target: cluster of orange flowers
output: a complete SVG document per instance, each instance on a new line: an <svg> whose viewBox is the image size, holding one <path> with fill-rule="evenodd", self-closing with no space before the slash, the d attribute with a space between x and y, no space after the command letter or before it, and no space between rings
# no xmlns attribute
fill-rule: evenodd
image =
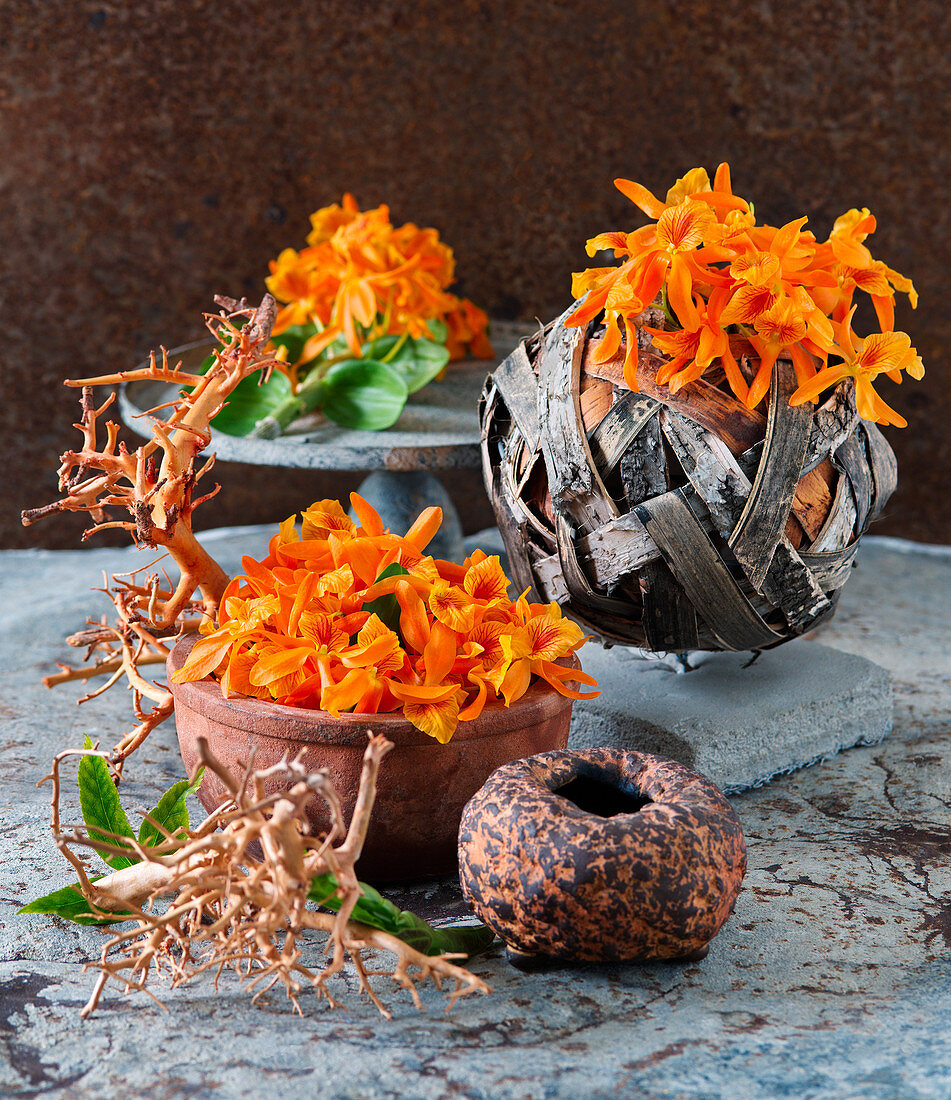
<svg viewBox="0 0 951 1100"><path fill-rule="evenodd" d="M594 355L601 362L614 357L626 339L624 374L627 384L636 391L637 346L633 321L664 290L664 302L682 328L672 331L648 329L656 346L671 358L657 377L674 391L699 377L718 359L736 396L753 409L769 391L773 362L782 355L792 360L799 385L790 403L812 401L844 378L854 377L858 410L865 419L905 426L906 421L880 398L871 384L882 372L900 384L903 370L917 380L925 369L907 334L893 331L895 290L907 293L914 308L918 297L912 282L873 257L863 242L877 227L868 209L852 209L837 219L827 241L820 243L799 218L780 228L756 224L752 205L732 192L729 165L719 165L712 186L705 168L692 169L669 190L663 202L640 184L621 179L614 181L620 191L656 222L631 232L605 232L587 241L588 255L610 248L624 261L618 266L589 269L573 275L573 295L586 296L566 322L580 327L604 312L605 335ZM852 331L853 297L858 288L871 297L882 331L861 339ZM761 362L749 387L731 352L728 331L732 326L748 338Z"/></svg>
<svg viewBox="0 0 951 1100"><path fill-rule="evenodd" d="M282 524L262 562L243 558L244 574L232 579L222 599L217 628L209 627L172 680L181 683L217 676L224 696L238 693L293 706L319 708L338 717L342 710L368 714L401 710L412 724L441 743L449 742L459 722L477 718L487 703L500 698L506 707L522 696L535 676L570 698L590 698L567 683L596 684L587 673L556 663L584 644L579 626L563 618L557 604L530 604L524 594L512 601L499 558L477 551L460 566L423 554L442 521L441 509L427 508L403 537L384 529L378 513L357 494L350 495L358 526L335 500L318 501L303 513L300 533L294 515Z"/></svg>
<svg viewBox="0 0 951 1100"><path fill-rule="evenodd" d="M283 306L274 329L276 335L295 325L316 324L319 331L305 346L302 362L312 360L342 335L355 356L360 357L362 342L387 334L428 335L427 321L443 320L448 328L447 346L453 359L468 354L487 359L494 353L486 335L488 316L471 302L446 291L454 277L453 251L439 239L438 231L409 223L394 228L386 204L361 213L353 196L346 193L341 204L322 208L311 216L312 229L304 250L285 249L271 265L266 287Z"/></svg>

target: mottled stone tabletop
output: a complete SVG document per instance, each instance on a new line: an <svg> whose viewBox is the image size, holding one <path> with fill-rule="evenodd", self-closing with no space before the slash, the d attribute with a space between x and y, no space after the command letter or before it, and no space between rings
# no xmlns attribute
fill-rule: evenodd
<svg viewBox="0 0 951 1100"><path fill-rule="evenodd" d="M132 555L119 551L46 552L12 551L0 555L0 758L4 795L0 860L0 1096L149 1097L358 1097L478 1097L877 1098L951 1097L951 724L951 553L942 549L869 538L834 621L817 633L822 643L861 654L892 670L896 692L895 729L881 745L856 749L733 798L749 843L749 871L735 911L703 962L680 965L578 967L524 975L508 966L498 948L472 965L494 988L491 996L463 1000L447 1015L441 994L426 989L420 1014L402 992L386 993L395 1018L388 1023L344 981L345 1012L305 994L301 1019L281 994L255 1008L236 984L224 979L216 996L209 978L172 993L155 986L166 1006L109 992L90 1021L77 1018L93 980L81 964L96 955L101 933L38 917L14 916L23 901L68 882L70 872L53 847L48 827L48 794L34 786L54 752L88 735L110 740L124 727L127 699L120 690L78 709L70 685L46 693L37 679L67 653L60 637L79 626L100 569L127 569ZM124 798L144 807L181 772L172 725L161 728L133 761ZM451 882L397 891L398 899L434 916L455 916L464 909ZM234 540L219 541L226 563Z"/></svg>

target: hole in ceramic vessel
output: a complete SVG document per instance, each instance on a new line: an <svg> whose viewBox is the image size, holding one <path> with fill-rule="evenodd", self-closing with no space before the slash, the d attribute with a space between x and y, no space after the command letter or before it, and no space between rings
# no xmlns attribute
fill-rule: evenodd
<svg viewBox="0 0 951 1100"><path fill-rule="evenodd" d="M618 785L607 778L580 774L561 786L554 789L554 793L564 798L586 813L606 818L622 814L636 813L651 803L651 799L629 789Z"/></svg>

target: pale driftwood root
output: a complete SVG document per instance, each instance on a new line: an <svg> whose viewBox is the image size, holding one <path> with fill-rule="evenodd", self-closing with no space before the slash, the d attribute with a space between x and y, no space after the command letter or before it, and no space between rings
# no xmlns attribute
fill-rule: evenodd
<svg viewBox="0 0 951 1100"><path fill-rule="evenodd" d="M465 994L491 992L486 982L458 964L456 955L426 956L392 935L349 920L361 892L355 869L369 826L379 766L392 744L379 735L369 737L355 814L346 828L332 781L326 772L308 773L298 761L288 761L238 777L230 775L201 738L198 745L201 763L220 778L232 797L185 837L170 838L148 849L127 838L93 837L83 828L63 832L60 821L60 765L65 758L90 751L107 758L100 750L67 750L53 761L52 825L60 849L76 870L83 895L100 914L123 913L133 924L110 935L94 968L100 972L82 1017L90 1015L111 980L126 992L143 991L153 970L166 974L173 988L208 970L234 970L256 999L280 984L299 1012L299 996L307 987L336 1005L328 983L343 971L348 959L353 963L360 988L387 1019L391 1014L372 987L371 977L386 973L422 1007L416 986L426 981L451 983L447 1009ZM102 854L128 852L130 845L141 861L92 883L77 850L92 849ZM336 876L341 909L333 914L306 909L312 878L328 872ZM301 940L312 930L326 933L327 964L317 970L304 965ZM332 825L327 835L315 837L308 834L307 806L318 797L329 807ZM362 953L376 949L396 955L390 970L367 970ZM267 795L264 781L281 780L281 791Z"/></svg>

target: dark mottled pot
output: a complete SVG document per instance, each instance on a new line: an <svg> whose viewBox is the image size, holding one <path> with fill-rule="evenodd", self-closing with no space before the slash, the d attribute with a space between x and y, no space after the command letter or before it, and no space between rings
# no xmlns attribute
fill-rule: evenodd
<svg viewBox="0 0 951 1100"><path fill-rule="evenodd" d="M720 790L706 778L665 757L607 748L574 752L552 751L500 767L465 807L459 835L460 876L465 895L480 916L516 954L580 961L624 961L701 957L733 908L746 867L745 843L739 821ZM615 811L612 817L590 812L594 806ZM574 781L568 792L581 806L557 792Z"/></svg>
<svg viewBox="0 0 951 1100"><path fill-rule="evenodd" d="M455 873L458 827L463 807L495 769L511 760L566 745L571 715L571 702L541 682L534 683L520 700L509 708L489 704L478 719L460 724L450 743L443 746L414 727L399 714L332 716L326 712L283 706L241 696L223 699L217 683L209 680L172 686L180 750L189 776L197 769L197 738L204 735L222 763L239 773L254 753L255 766L263 768L301 751L309 769L330 768L348 822L355 803L368 729L384 734L395 746L381 765L372 820L358 870L363 880L394 881ZM198 796L209 811L227 797L218 777L206 774ZM178 642L167 661L169 674L181 667L197 638L193 634ZM315 815L314 827L327 828L327 818Z"/></svg>

